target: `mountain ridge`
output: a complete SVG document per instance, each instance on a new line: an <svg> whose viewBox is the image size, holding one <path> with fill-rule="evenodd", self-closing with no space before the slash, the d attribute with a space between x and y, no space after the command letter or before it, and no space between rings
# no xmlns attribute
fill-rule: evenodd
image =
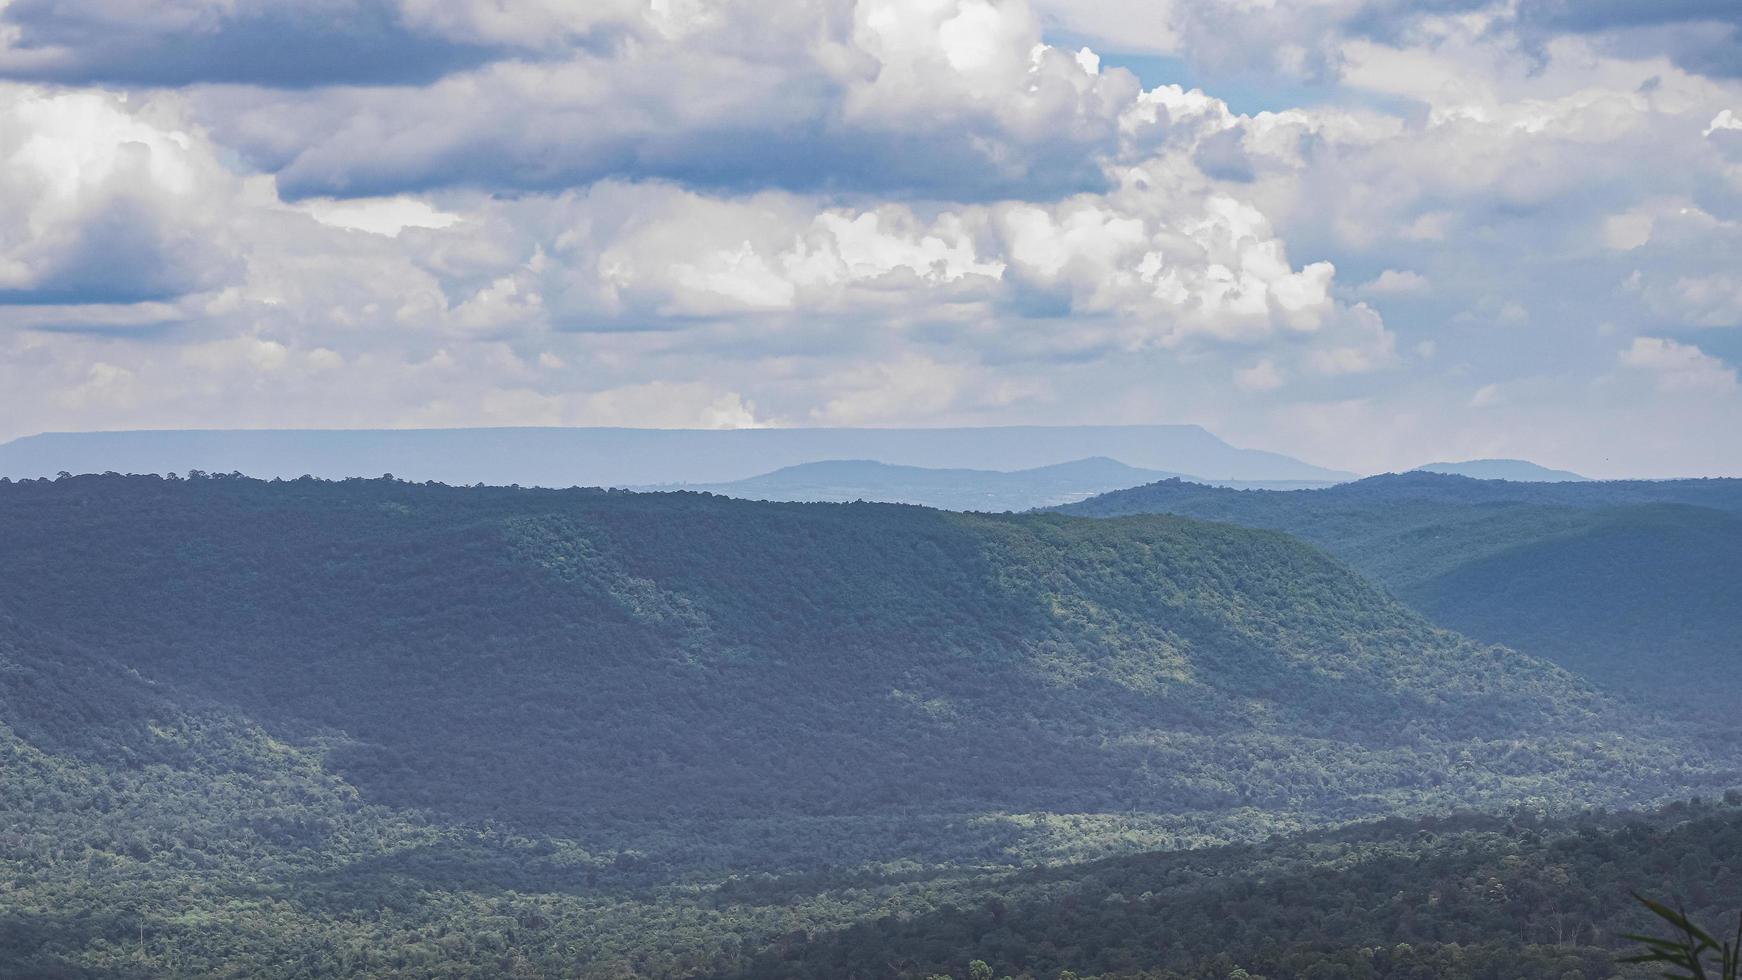
<svg viewBox="0 0 1742 980"><path fill-rule="evenodd" d="M1320 552L1285 536L1163 516L1092 522L1051 515L967 515L887 504L764 504L695 494L460 489L395 482L89 477L0 487L0 516L10 557L0 576L9 609L30 611L33 627L103 650L165 685L245 707L251 717L311 732L356 727L338 756L342 770L399 804L500 808L518 797L533 821L568 812L609 814L679 806L734 812L748 786L774 786L754 806L804 812L860 811L931 785L978 752L983 773L954 787L954 798L1005 807L1170 799L1197 809L1242 798L1287 800L1281 788L1214 789L1202 738L1218 738L1228 767L1269 738L1353 739L1401 751L1396 725L1439 726L1441 740L1551 717L1544 736L1606 711L1576 680L1540 663L1478 648L1421 620ZM604 768L579 767L564 784L511 779L525 765L560 766L574 737L597 741ZM808 720L792 731L745 709L784 689ZM722 766L699 761L752 731L777 754ZM460 737L512 702L520 726L487 740ZM682 729L647 720L647 698L698 711ZM621 771L615 759L661 743L672 764ZM1141 752L1070 732L1151 731ZM769 782L774 758L818 754L794 777ZM1330 754L1354 784L1369 779L1351 744ZM1145 781L1114 775L1148 755L1157 767ZM892 725L907 732L901 752L880 742ZM84 596L106 595L106 615L93 617ZM1326 809L1355 794L1321 790ZM828 775L844 767L859 774L850 786Z"/></svg>
<svg viewBox="0 0 1742 980"><path fill-rule="evenodd" d="M842 457L873 459L896 465L1017 470L1102 454L1135 466L1231 479L1340 480L1353 476L1271 452L1234 447L1196 425L1138 425L1130 426L1014 426L916 429L836 428L658 429L562 427L374 430L136 430L128 432L45 433L0 444L0 475L18 478L73 473L239 472L262 478L396 476L458 485L615 486L718 482L750 478L784 466Z"/></svg>
<svg viewBox="0 0 1742 980"><path fill-rule="evenodd" d="M1211 483L1199 477L1129 466L1110 457L1095 456L1026 469L1010 471L892 465L874 460L826 460L790 466L744 480L721 483L658 485L630 488L643 491L689 490L753 500L833 502L865 501L914 504L948 510L992 512L1029 510L1080 500L1099 493L1169 478ZM1319 482L1265 481L1262 486L1326 485ZM1251 486L1248 482L1232 481L1220 485Z"/></svg>
<svg viewBox="0 0 1742 980"><path fill-rule="evenodd" d="M1591 479L1574 472L1546 467L1527 460L1506 458L1483 458L1452 462L1430 463L1414 468L1419 471L1484 479L1506 480L1520 482L1582 482Z"/></svg>

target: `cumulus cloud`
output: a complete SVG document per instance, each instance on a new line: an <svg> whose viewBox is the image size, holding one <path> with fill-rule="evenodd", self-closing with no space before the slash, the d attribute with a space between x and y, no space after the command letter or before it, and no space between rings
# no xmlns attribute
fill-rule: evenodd
<svg viewBox="0 0 1742 980"><path fill-rule="evenodd" d="M1639 337L1617 355L1619 363L1625 367L1652 375L1661 389L1673 393L1696 393L1704 391L1732 391L1738 387L1737 370L1694 346L1665 338Z"/></svg>
<svg viewBox="0 0 1742 980"><path fill-rule="evenodd" d="M7 86L0 90L0 212L0 302L44 304L137 302L168 299L219 284L235 272L221 215L225 202L239 192L238 182L218 168L201 140L149 106L134 111L113 95L90 92L59 92Z"/></svg>
<svg viewBox="0 0 1742 980"><path fill-rule="evenodd" d="M1720 111L1707 126L1702 135L1710 138L1713 134L1731 130L1742 130L1742 117L1738 117L1734 110L1726 108Z"/></svg>
<svg viewBox="0 0 1742 980"><path fill-rule="evenodd" d="M1200 340L1248 343L1282 332L1311 334L1338 313L1329 289L1335 272L1327 262L1295 266L1261 212L1202 186L1188 192L1140 173L1115 193L1077 196L1053 203L1007 202L931 209L929 218L907 204L887 204L868 210L823 207L814 197L777 192L730 200L665 185L598 185L566 213L572 226L553 244L551 273L572 326L614 328L652 318L817 313L957 320L992 317L1025 319L1092 318L1100 325L1083 333L1085 341L1129 348Z"/></svg>

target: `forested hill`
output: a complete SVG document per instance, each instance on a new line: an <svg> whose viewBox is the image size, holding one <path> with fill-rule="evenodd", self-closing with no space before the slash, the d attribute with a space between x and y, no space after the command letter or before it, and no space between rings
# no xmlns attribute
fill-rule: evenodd
<svg viewBox="0 0 1742 980"><path fill-rule="evenodd" d="M1159 847L1245 839L1374 815L1467 806L1633 804L1735 785L1733 768L1548 664L1438 630L1323 553L1283 535L1162 516L1096 521L1053 515L962 515L901 506L764 504L698 495L464 488L399 483L87 477L0 486L0 975L42 977L311 976L560 976L676 978L735 969L792 937L876 919L894 902L973 893L992 869ZM754 874L800 890L776 903L756 898Z"/></svg>
<svg viewBox="0 0 1742 980"><path fill-rule="evenodd" d="M1690 712L1726 725L1742 692L1735 667L1742 654L1742 479L1536 483L1497 481L1424 473L1377 477L1325 489L1286 492L1238 491L1170 481L1114 492L1060 508L1065 513L1094 516L1166 513L1285 531L1343 558L1441 625L1551 659L1616 691L1642 695L1673 712Z"/></svg>
<svg viewBox="0 0 1742 980"><path fill-rule="evenodd" d="M1584 509L1645 504L1676 504L1742 513L1742 478L1537 482L1484 479L1418 470L1400 474L1387 474L1316 489L1300 490L1235 490L1172 479L1112 492L1056 508L1059 512L1101 517L1190 510L1200 513L1214 513L1237 522L1258 515L1300 515L1327 514L1375 505L1409 506L1430 503L1471 505L1536 505Z"/></svg>
<svg viewBox="0 0 1742 980"><path fill-rule="evenodd" d="M546 827L649 815L844 814L925 806L963 811L1125 808L1198 812L1251 804L1346 816L1453 791L1488 796L1581 777L1577 761L1509 762L1505 776L1482 770L1480 755L1494 739L1593 749L1614 718L1603 701L1554 668L1439 631L1321 553L1281 535L1158 516L1106 523L1055 516L969 516L900 506L760 504L699 495L466 489L398 483L91 477L0 485L0 597L21 625L105 656L164 692L229 708L287 738L323 739L328 764L375 800ZM105 704L78 708L100 720Z"/></svg>

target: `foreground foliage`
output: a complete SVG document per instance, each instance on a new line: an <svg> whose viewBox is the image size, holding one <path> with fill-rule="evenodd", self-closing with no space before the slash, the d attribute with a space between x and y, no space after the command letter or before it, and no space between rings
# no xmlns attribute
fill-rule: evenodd
<svg viewBox="0 0 1742 980"><path fill-rule="evenodd" d="M1738 915L1738 926L1733 940L1718 940L1694 923L1685 912L1635 894L1637 900L1671 927L1670 937L1631 934L1623 937L1644 947L1645 952L1622 958L1622 962L1637 964L1663 964L1686 972L1663 974L1673 980L1736 980L1742 970L1742 915Z"/></svg>

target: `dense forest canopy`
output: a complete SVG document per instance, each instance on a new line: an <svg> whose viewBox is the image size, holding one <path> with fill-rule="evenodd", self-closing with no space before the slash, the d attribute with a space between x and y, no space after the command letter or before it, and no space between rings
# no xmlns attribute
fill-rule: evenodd
<svg viewBox="0 0 1742 980"><path fill-rule="evenodd" d="M864 961L859 976L911 976L969 966L924 952L957 911L997 900L1029 909L1078 879L1067 862L1283 835L1377 816L1516 807L1550 821L1590 804L1632 807L1742 783L1723 746L1688 736L1545 662L1439 629L1331 557L1282 534L1161 515L1097 521L1058 515L965 515L902 506L765 504L701 495L465 488L377 480L268 482L206 475L193 479L99 476L0 485L0 973L33 976L579 976L816 975L867 922L910 951ZM978 957L1007 971L1230 969L1202 944L1114 960L1026 927ZM1602 925L1578 933L1586 964L1611 933ZM1252 937L1229 934L1223 951L1251 948ZM1367 936L1330 933L1331 950ZM1175 914L1140 904L1119 915Z"/></svg>
<svg viewBox="0 0 1742 980"><path fill-rule="evenodd" d="M1557 662L1611 692L1639 698L1685 722L1732 730L1735 704L1742 700L1742 592L1742 479L1528 483L1409 472L1320 489L1283 492L1231 490L1170 481L1114 492L1059 508L1064 513L1100 517L1168 513L1286 532L1330 551L1442 626Z"/></svg>

